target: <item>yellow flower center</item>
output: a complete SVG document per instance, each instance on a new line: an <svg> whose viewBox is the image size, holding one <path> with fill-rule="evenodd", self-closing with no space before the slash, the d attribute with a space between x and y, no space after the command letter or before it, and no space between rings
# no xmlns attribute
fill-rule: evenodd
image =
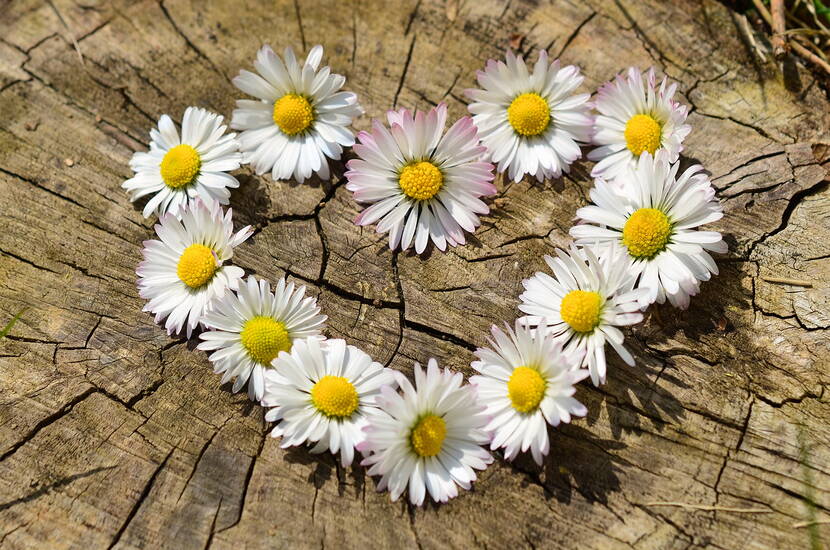
<svg viewBox="0 0 830 550"><path fill-rule="evenodd" d="M507 384L508 394L514 408L521 413L526 413L535 411L544 396L546 389L546 382L538 371L532 368L524 366L520 366L515 368Z"/></svg>
<svg viewBox="0 0 830 550"><path fill-rule="evenodd" d="M328 417L345 418L350 416L357 410L359 402L358 394L353 384L344 377L325 375L313 387L311 391L312 404L322 413Z"/></svg>
<svg viewBox="0 0 830 550"><path fill-rule="evenodd" d="M652 208L642 208L637 210L629 217L624 226L622 234L622 242L627 248L630 255L635 258L642 259L650 259L664 250L672 234L672 228L668 218L662 211Z"/></svg>
<svg viewBox="0 0 830 550"><path fill-rule="evenodd" d="M591 291L577 290L573 290L562 299L560 307L560 314L562 318L574 331L582 333L591 332L600 323L600 317L602 298L599 293Z"/></svg>
<svg viewBox="0 0 830 550"><path fill-rule="evenodd" d="M212 279L218 267L217 259L212 249L202 244L192 244L186 248L180 257L177 267L177 274L180 280L192 288L198 288L204 285Z"/></svg>
<svg viewBox="0 0 830 550"><path fill-rule="evenodd" d="M526 136L535 136L541 134L548 128L551 118L550 109L546 100L536 93L525 93L516 97L507 109L508 121L517 133Z"/></svg>
<svg viewBox="0 0 830 550"><path fill-rule="evenodd" d="M412 446L417 455L421 457L429 457L436 456L441 450L447 431L444 419L436 415L430 414L421 419L412 431L410 438Z"/></svg>
<svg viewBox="0 0 830 550"><path fill-rule="evenodd" d="M628 149L637 157L643 152L648 151L652 156L661 144L662 125L650 115L642 114L632 116L626 125L624 135Z"/></svg>
<svg viewBox="0 0 830 550"><path fill-rule="evenodd" d="M191 184L199 173L201 166L201 159L198 153L192 146L186 144L182 144L173 147L167 151L160 165L160 170L162 178L165 184L172 189L177 189Z"/></svg>
<svg viewBox="0 0 830 550"><path fill-rule="evenodd" d="M425 161L407 164L400 173L399 182L401 189L407 196L416 200L426 200L431 198L440 191L443 184L443 176L440 170L432 163Z"/></svg>
<svg viewBox="0 0 830 550"><path fill-rule="evenodd" d="M275 102L273 112L273 120L286 135L292 136L304 131L311 125L314 120L314 113L311 105L307 99L302 96L295 94L287 94Z"/></svg>
<svg viewBox="0 0 830 550"><path fill-rule="evenodd" d="M240 335L241 342L252 358L262 365L270 366L272 360L277 357L280 351L291 351L291 341L284 324L275 320L271 317L265 316L257 316L248 320L244 325Z"/></svg>

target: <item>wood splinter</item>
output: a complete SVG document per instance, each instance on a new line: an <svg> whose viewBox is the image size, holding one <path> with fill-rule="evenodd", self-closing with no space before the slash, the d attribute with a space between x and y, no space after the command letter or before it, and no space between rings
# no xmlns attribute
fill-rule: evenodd
<svg viewBox="0 0 830 550"><path fill-rule="evenodd" d="M793 40L788 43L795 53L820 68L830 76L830 65L803 45L804 38L794 34ZM767 9L761 0L752 0L756 9L766 23L773 29L773 34L776 27L773 21L773 17ZM785 32L785 26L783 23L783 14L780 26ZM781 36L786 38L786 35L782 33ZM775 36L773 36L773 43L774 45ZM783 10L783 2L779 2L782 6Z"/></svg>
<svg viewBox="0 0 830 550"><path fill-rule="evenodd" d="M644 506L655 506L678 507L706 511L716 511L738 513L770 513L774 512L771 510L752 508L740 508L695 504L676 502L648 502L640 504Z"/></svg>
<svg viewBox="0 0 830 550"><path fill-rule="evenodd" d="M795 523L791 526L794 528L801 528L810 527L818 525L830 524L830 520L824 519L826 520L822 520L804 521Z"/></svg>
<svg viewBox="0 0 830 550"><path fill-rule="evenodd" d="M813 287L813 283L810 281L795 279L786 278L770 277L759 277L764 281L771 283L781 284L811 288Z"/></svg>
<svg viewBox="0 0 830 550"><path fill-rule="evenodd" d="M772 29L773 33L772 38L773 53L776 59L780 60L784 58L789 50L786 34L786 25L784 4L783 0L771 0L770 10L772 19Z"/></svg>

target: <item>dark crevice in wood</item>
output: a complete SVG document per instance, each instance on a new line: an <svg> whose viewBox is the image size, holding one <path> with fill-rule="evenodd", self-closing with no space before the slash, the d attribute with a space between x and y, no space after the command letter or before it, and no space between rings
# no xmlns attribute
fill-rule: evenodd
<svg viewBox="0 0 830 550"><path fill-rule="evenodd" d="M45 80L24 66L23 70L39 83L49 89L63 98L73 107L93 118L100 115L92 111L78 102L70 96L58 89L51 83ZM135 104L126 94L123 89L110 88L107 84L99 80L86 73L91 80L103 87L120 93L125 102L124 105L131 105L136 111L147 119L151 124L155 124L157 121ZM127 130L119 127L115 124L102 118L103 121L139 142L143 140L129 134Z"/></svg>
<svg viewBox="0 0 830 550"><path fill-rule="evenodd" d="M4 461L15 453L21 447L33 439L43 429L56 422L71 412L75 406L82 402L90 396L98 392L97 388L90 387L67 403L57 411L43 418L19 440L0 456L0 462Z"/></svg>
<svg viewBox="0 0 830 550"><path fill-rule="evenodd" d="M168 11L163 0L159 1L159 6L162 12L171 25L175 32L183 39L187 46L189 48L204 62L226 81L230 81L224 73L215 65L213 61L198 48L181 29Z"/></svg>
<svg viewBox="0 0 830 550"><path fill-rule="evenodd" d="M727 449L726 453L723 458L723 461L719 470L713 487L715 494L715 506L719 503L721 493L719 489L722 477L729 461L733 454L740 452L749 424L752 414L754 400L750 400L744 422L741 428L737 442L734 449Z"/></svg>
<svg viewBox="0 0 830 550"><path fill-rule="evenodd" d="M211 547L214 535L215 535L216 522L221 508L224 497L223 494L220 498L216 508L216 511L213 517L209 531L203 550L207 550Z"/></svg>
<svg viewBox="0 0 830 550"><path fill-rule="evenodd" d="M39 265L32 261L18 255L14 253L4 250L0 249L0 254L4 254L17 260L30 266L42 271L46 271L57 275L61 275L63 274L45 266Z"/></svg>
<svg viewBox="0 0 830 550"><path fill-rule="evenodd" d="M406 24L404 32L404 36L408 35L415 20L417 16L419 8L421 4L421 0L417 0L413 10L411 12L407 20L407 24Z"/></svg>
<svg viewBox="0 0 830 550"><path fill-rule="evenodd" d="M30 184L35 187L51 195L68 202L76 206L86 210L88 208L71 198L61 194L45 186L38 181L15 173L5 168L0 167L0 172Z"/></svg>
<svg viewBox="0 0 830 550"><path fill-rule="evenodd" d="M437 329L430 326L404 319L404 327L415 331L423 333L428 335L454 344L465 348L471 351L474 351L479 347L474 344L452 334Z"/></svg>
<svg viewBox="0 0 830 550"><path fill-rule="evenodd" d="M224 424L218 428L217 428L207 440L201 448L194 461L193 466L187 478L182 486L182 488L176 500L176 504L180 501L182 496L187 489L197 469L202 458L214 439L220 432Z"/></svg>
<svg viewBox="0 0 830 550"><path fill-rule="evenodd" d="M400 303L386 300L380 300L369 298L342 288L328 281L321 281L304 276L285 268L281 268L287 275L293 277L309 284L317 286L334 294L344 299L370 305L377 308L396 309L401 309L402 305Z"/></svg>
<svg viewBox="0 0 830 550"><path fill-rule="evenodd" d="M740 120L730 116L721 116L703 112L695 108L695 112L701 116L721 120L729 121L746 128L751 129L763 137L775 143L779 143L779 141L772 137L767 131L760 127Z"/></svg>
<svg viewBox="0 0 830 550"><path fill-rule="evenodd" d="M561 58L563 54L580 32L597 14L596 12L592 11L590 15L577 25L573 31L569 35L565 40L563 46L559 50L556 55L551 56L555 59Z"/></svg>
<svg viewBox="0 0 830 550"><path fill-rule="evenodd" d="M805 197L814 195L826 189L830 186L830 181L825 179L807 188L795 192L789 199L781 217L781 221L777 227L771 231L765 233L754 242L750 247L746 255L749 258L753 258L756 247L770 238L786 229L793 213Z"/></svg>
<svg viewBox="0 0 830 550"><path fill-rule="evenodd" d="M397 108L397 106L399 95L403 87L412 57L417 36L417 34L413 34L408 51L407 55L405 59L397 88L394 95L392 104L393 108Z"/></svg>
<svg viewBox="0 0 830 550"><path fill-rule="evenodd" d="M107 550L111 550L118 543L148 496L159 474L164 468L176 448L172 448L168 453L152 474L144 486L137 500L129 512L125 520L113 538Z"/></svg>
<svg viewBox="0 0 830 550"><path fill-rule="evenodd" d="M117 468L117 466L108 466L104 467L97 467L85 472L75 474L62 478L55 482L40 488L35 491L17 499L0 504L0 511L3 511L19 504L30 502L61 487L68 485L79 479L82 479L96 474L100 472Z"/></svg>
<svg viewBox="0 0 830 550"><path fill-rule="evenodd" d="M293 0L293 3L295 10L302 47L304 52L307 52L308 49L306 41L300 9L299 5L298 0Z"/></svg>
<svg viewBox="0 0 830 550"><path fill-rule="evenodd" d="M619 0L614 0L615 4L630 25L630 28L625 30L632 30L645 49L652 58L662 64L665 70L669 64L682 72L688 72L681 65L670 59L659 49L654 41L649 38L635 18L631 16L628 11Z"/></svg>
<svg viewBox="0 0 830 550"><path fill-rule="evenodd" d="M733 167L727 172L711 178L712 183L729 176L741 169L749 166L757 162L788 154L783 150L779 150L773 152L760 155L747 160ZM742 178L745 178L749 175L743 175Z"/></svg>
<svg viewBox="0 0 830 550"><path fill-rule="evenodd" d="M401 278L400 278L398 261L400 252L396 250L392 252L392 259L391 259L393 279L395 283L396 291L398 294L399 304L398 337L393 350L384 366L388 367L399 352L403 341L403 334L405 322L405 314L406 308L404 295Z"/></svg>
<svg viewBox="0 0 830 550"><path fill-rule="evenodd" d="M238 517L229 525L215 532L220 533L228 530L238 525L242 518L249 488L250 486L256 464L258 459L261 455L267 439L270 435L270 430L263 426L263 433L256 453L252 458L247 470L239 503L238 510Z"/></svg>

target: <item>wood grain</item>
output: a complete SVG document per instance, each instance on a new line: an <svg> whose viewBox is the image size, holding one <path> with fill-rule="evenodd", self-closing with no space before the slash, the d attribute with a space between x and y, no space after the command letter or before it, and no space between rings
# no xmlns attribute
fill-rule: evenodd
<svg viewBox="0 0 830 550"><path fill-rule="evenodd" d="M10 0L0 15L0 325L28 306L0 350L0 548L305 548L329 546L415 548L818 548L830 541L830 398L825 391L830 375L830 190L830 101L808 70L799 69L795 88L744 44L728 8L718 2L489 0L197 1ZM702 162L711 173L727 214L716 228L725 234L731 252L718 259L721 275L705 285L687 312L659 306L627 334L637 367L612 360L607 385L578 389L590 415L552 433L552 452L541 469L524 456L511 465L498 458L470 491L447 505L416 509L389 500L361 468L343 469L329 456L313 456L303 449L282 450L268 435L261 410L223 386L193 342L170 338L144 312L134 284L141 243L154 233L121 188L132 152L146 148L147 132L163 112L179 119L188 104L229 115L239 94L229 81L266 41L276 48L326 46L326 63L345 76L368 113L355 124L361 130L392 105L423 108L447 101L453 118L466 114L463 90L474 85L475 71L512 43L533 58L541 48L583 68L587 92L629 65L655 66L677 81L693 127L684 162ZM590 189L589 163L578 163L564 179L542 183L497 181L501 193L468 246L421 256L390 252L383 237L350 224L358 210L344 186L341 162L330 181L276 182L242 169L232 203L238 225L253 224L257 233L234 257L247 271L272 280L285 275L308 286L330 318L328 335L345 338L404 373L432 356L465 373L490 324L515 318L521 280L544 266L541 256L568 242L567 230ZM776 284L775 278L810 281L810 287Z"/></svg>

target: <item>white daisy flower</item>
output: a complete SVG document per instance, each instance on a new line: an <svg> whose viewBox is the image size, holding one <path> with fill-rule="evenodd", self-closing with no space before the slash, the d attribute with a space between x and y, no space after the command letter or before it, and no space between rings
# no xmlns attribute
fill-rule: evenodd
<svg viewBox="0 0 830 550"><path fill-rule="evenodd" d="M666 150L671 162L675 162L683 149L682 142L691 130L691 126L685 123L687 115L687 107L672 99L676 90L677 84L667 85L667 78L663 79L658 90L653 67L646 74L644 83L642 72L633 67L628 70L627 78L620 74L614 81L606 83L599 88L594 104L599 114L595 117L593 141L598 147L588 153L588 158L597 162L590 175L612 181L633 166L642 153L647 152L654 156L658 150Z"/></svg>
<svg viewBox="0 0 830 550"><path fill-rule="evenodd" d="M480 403L486 404L486 412L492 419L485 429L493 432L491 451L504 446L506 460L513 460L521 449L525 453L529 448L536 463L541 465L543 457L550 451L547 424L557 426L562 422L569 423L572 416L585 416L588 410L573 397L576 384L588 376L587 370L575 368L582 362L581 351L571 356L562 352L562 340L554 339L552 335L526 328L517 322L515 331L506 323L507 334L493 324L491 331L493 338L488 340L492 348L479 348L474 354L480 359L470 364L480 375L471 377L470 382L476 386Z"/></svg>
<svg viewBox="0 0 830 550"><path fill-rule="evenodd" d="M489 420L482 406L477 403L475 389L469 385L463 385L463 376L448 369L440 370L435 359L430 359L425 373L416 362L414 371L415 387L399 371L394 373L404 394L397 393L389 386L383 387L376 401L380 407L380 413L369 418L369 425L365 428L366 438L357 448L367 456L361 464L369 467L368 475L381 475L378 490L388 489L394 502L409 486L409 501L418 507L424 502L426 491L437 502L445 502L457 496L457 485L468 491L476 477L475 469L484 470L493 460L492 455L483 447L491 440L484 428Z"/></svg>
<svg viewBox="0 0 830 550"><path fill-rule="evenodd" d="M389 247L407 250L414 242L416 253L423 252L430 238L439 250L465 243L464 231L473 233L480 224L477 214L487 214L490 208L478 198L496 193L491 164L480 160L486 149L480 145L476 129L470 117L461 118L444 134L448 106L442 103L427 113L419 112L414 115L406 109L387 112L390 130L375 120L371 132L359 132L360 143L353 148L359 158L348 161L347 186L358 202L373 203L356 218L355 223L362 226L378 222L377 233L389 233Z"/></svg>
<svg viewBox="0 0 830 550"><path fill-rule="evenodd" d="M719 271L708 251L722 253L728 250L719 232L696 230L699 226L719 220L723 214L708 176L703 173L700 165L691 166L678 177L679 163L669 163L669 151L659 150L653 160L649 153L642 153L635 170L630 170L613 185L598 178L590 193L594 205L581 208L575 213L586 224L573 226L569 232L580 244L620 242L632 261L631 272L638 278L637 287L650 289L640 299L641 309L656 301L662 304L667 297L672 305L685 309L691 297L698 293L700 283Z"/></svg>
<svg viewBox="0 0 830 550"><path fill-rule="evenodd" d="M165 325L169 334L179 333L185 324L188 339L199 323L212 301L222 297L228 289L236 289L244 272L241 268L224 264L233 257L233 249L251 236L252 231L249 225L234 234L231 208L223 215L220 205L214 201L206 203L199 198L181 210L181 220L171 213L163 215L155 226L155 230L160 240L144 240L142 254L144 259L137 268L139 296L149 301L143 310L155 313L155 322L167 318Z"/></svg>
<svg viewBox="0 0 830 550"><path fill-rule="evenodd" d="M554 336L566 343L565 352L582 356L581 365L589 369L592 382L597 386L606 380L605 345L606 341L628 365L634 366L634 359L623 346L624 336L617 327L635 324L642 321L638 300L647 293L647 289L634 289L636 278L630 271L630 263L619 247L608 247L599 259L591 248L571 247L570 253L557 249L557 259L545 255L545 260L555 276L540 272L522 282L526 291L519 296L522 301L519 309L527 315L518 319L523 325L545 327Z"/></svg>
<svg viewBox="0 0 830 550"><path fill-rule="evenodd" d="M235 133L225 134L227 126L222 124L223 117L200 108L188 107L184 113L181 137L170 117L164 113L159 120L158 128L150 131L150 152L136 152L130 160L130 166L136 175L122 184L132 202L148 195L153 195L143 209L144 218L149 217L154 211L159 217L169 212L177 217L190 200L199 197L207 201L212 199L223 205L229 204L230 188L238 188L239 182L227 172L240 168L241 155Z"/></svg>
<svg viewBox="0 0 830 550"><path fill-rule="evenodd" d="M339 160L344 148L354 144L354 134L349 128L353 119L363 113L355 93L340 91L345 82L345 77L331 72L327 65L318 71L324 49L319 45L312 48L303 64L299 64L291 47L285 48L283 61L267 44L258 51L254 66L258 74L243 70L233 80L234 85L257 100L237 100L237 108L233 111L231 127L242 131L239 138L244 163L250 163L258 175L270 171L274 179L293 179L302 182L314 173L325 180L330 175L328 159Z"/></svg>
<svg viewBox="0 0 830 550"><path fill-rule="evenodd" d="M560 67L559 60L549 61L547 52L542 50L531 74L522 57L507 51L506 62L489 60L484 71L478 71L478 82L483 89L466 90L466 94L474 101L468 106L484 144L489 150L492 161L498 164L498 169L517 182L526 174L536 177L539 181L568 172L570 164L581 157L580 143L590 142L592 119L588 102L591 94L572 94L583 81L576 66Z"/></svg>
<svg viewBox="0 0 830 550"><path fill-rule="evenodd" d="M266 421L278 423L271 432L272 437L282 436L281 448L307 443L315 443L311 453L327 451L340 454L341 464L346 467L353 463L355 446L365 439L363 428L378 410L375 400L382 386L397 387L393 371L372 360L366 353L340 339L321 341L314 339L296 341L290 353L281 353L274 362L274 369L268 369L265 374L265 392L261 404L266 407L275 407L265 414Z"/></svg>
<svg viewBox="0 0 830 550"><path fill-rule="evenodd" d="M326 317L321 314L314 297L304 297L305 285L295 289L294 282L286 283L285 279L280 279L272 292L268 281L249 276L236 293L230 293L214 303L210 311L204 316L203 324L211 330L200 333L202 341L196 348L214 352L208 357L214 365L214 373L223 373L222 384L236 376L232 392L238 392L247 382L249 399L260 401L264 393L264 374L281 351L290 351L293 344L302 339L320 336Z"/></svg>

